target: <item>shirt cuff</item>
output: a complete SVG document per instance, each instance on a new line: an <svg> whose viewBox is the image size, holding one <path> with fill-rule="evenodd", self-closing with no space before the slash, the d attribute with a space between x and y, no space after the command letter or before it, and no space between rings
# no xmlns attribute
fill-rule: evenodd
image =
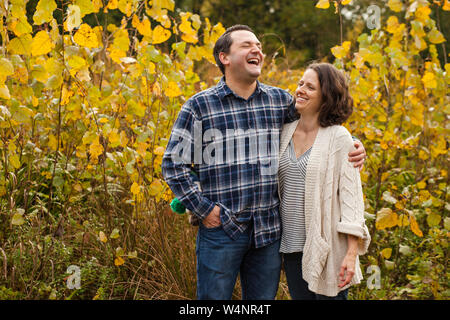
<svg viewBox="0 0 450 320"><path fill-rule="evenodd" d="M194 212L199 218L203 220L205 218L208 216L215 206L215 203L206 198L204 198L202 202L199 205Z"/></svg>

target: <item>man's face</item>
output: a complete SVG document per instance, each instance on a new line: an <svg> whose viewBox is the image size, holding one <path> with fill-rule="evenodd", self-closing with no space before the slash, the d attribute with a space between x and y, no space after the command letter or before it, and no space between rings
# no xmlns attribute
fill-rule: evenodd
<svg viewBox="0 0 450 320"><path fill-rule="evenodd" d="M224 53L221 53L223 58L222 63L224 64L227 74L236 79L255 81L260 76L264 58L262 51L261 44L257 38L252 32L244 30L239 30L231 33L232 43L228 54Z"/></svg>

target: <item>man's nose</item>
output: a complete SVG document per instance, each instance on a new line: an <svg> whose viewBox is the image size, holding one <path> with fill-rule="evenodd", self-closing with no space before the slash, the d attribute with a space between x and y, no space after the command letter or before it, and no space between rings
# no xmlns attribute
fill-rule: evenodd
<svg viewBox="0 0 450 320"><path fill-rule="evenodd" d="M252 53L260 53L261 55L263 54L262 50L263 49L259 47L255 45L255 46L252 47Z"/></svg>

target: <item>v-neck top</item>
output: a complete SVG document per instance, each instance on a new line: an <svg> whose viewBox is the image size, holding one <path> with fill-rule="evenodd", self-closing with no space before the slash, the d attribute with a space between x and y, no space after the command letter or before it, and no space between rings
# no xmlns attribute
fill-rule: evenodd
<svg viewBox="0 0 450 320"><path fill-rule="evenodd" d="M312 147L297 158L292 138L289 145L281 156L279 167L279 179L281 195L280 209L280 213L282 225L282 235L281 239L280 252L286 253L301 252L305 244L306 237L305 224L305 212L304 208L305 190L305 180L307 164Z"/></svg>

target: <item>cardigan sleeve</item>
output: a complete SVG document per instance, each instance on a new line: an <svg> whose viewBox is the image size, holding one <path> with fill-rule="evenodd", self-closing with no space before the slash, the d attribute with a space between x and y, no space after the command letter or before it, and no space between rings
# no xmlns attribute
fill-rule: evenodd
<svg viewBox="0 0 450 320"><path fill-rule="evenodd" d="M366 254L370 241L370 235L365 224L364 213L364 204L361 180L358 168L354 168L352 163L348 162L348 153L354 150L353 141L347 130L346 134L338 136L338 144L341 148L339 154L340 159L339 176L339 183L338 187L339 193L340 211L340 220L337 226L337 231L341 233L350 234L359 237L358 254Z"/></svg>

